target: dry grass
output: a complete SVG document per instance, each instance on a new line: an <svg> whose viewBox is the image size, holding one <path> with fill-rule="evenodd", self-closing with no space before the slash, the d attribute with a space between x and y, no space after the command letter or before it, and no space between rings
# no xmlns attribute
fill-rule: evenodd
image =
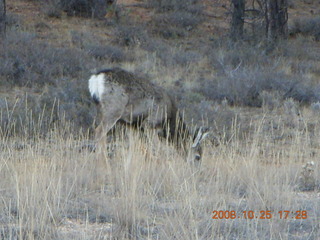
<svg viewBox="0 0 320 240"><path fill-rule="evenodd" d="M203 163L199 168L194 168L186 163L173 147L165 142L161 142L151 133L147 133L147 138L141 138L139 133L131 130L125 135L121 134L106 150L104 154L79 150L88 137L75 137L67 124L56 127L44 138L33 139L31 135L22 137L11 137L1 136L0 169L1 180L0 185L0 239L281 239L316 239L320 238L319 227L319 169L317 160L319 140L317 113L308 109L300 109L300 115L285 113L284 106L255 115L249 112L251 122L244 127L245 123L249 121L244 111L230 130L231 137L226 143L222 137L220 146L213 146L208 142L205 149ZM300 186L304 184L301 175L302 165L309 161L315 161L313 176L315 188L308 192L302 192ZM308 219L293 219L291 214L289 219L280 219L278 212L286 210L294 211L307 210ZM243 219L242 211L255 211L257 217L260 211L272 211L272 219ZM212 219L214 210L224 210L235 211L240 218L232 219Z"/></svg>

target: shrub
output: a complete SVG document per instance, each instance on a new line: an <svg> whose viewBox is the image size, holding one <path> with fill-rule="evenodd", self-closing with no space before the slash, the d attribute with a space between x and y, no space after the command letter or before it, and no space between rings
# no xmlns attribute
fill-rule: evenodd
<svg viewBox="0 0 320 240"><path fill-rule="evenodd" d="M32 91L31 89L12 93L7 99L3 98L0 98L0 105L1 109L0 114L0 134L11 136L13 135L24 136L34 136L34 134L38 134L38 136L44 137L50 129L60 126L64 128L63 124L72 123L71 130L75 133L80 133L79 128L86 132L91 128L96 114L95 110L92 106L87 88L87 81L70 80L65 79L60 81L60 87L46 86L43 88L38 88Z"/></svg>
<svg viewBox="0 0 320 240"><path fill-rule="evenodd" d="M68 15L72 16L76 15L77 16L87 17L102 18L105 16L107 9L107 1L103 0L62 0L60 1L62 9L67 12Z"/></svg>
<svg viewBox="0 0 320 240"><path fill-rule="evenodd" d="M61 1L59 0L49 0L49 1L44 3L43 8L43 12L49 17L60 18L61 16L61 9L62 11L61 5Z"/></svg>
<svg viewBox="0 0 320 240"><path fill-rule="evenodd" d="M97 18L103 18L106 14L109 6L116 2L113 0L35 0L43 4L43 11L47 16L52 17L61 18L61 11L65 11L70 16L90 17Z"/></svg>
<svg viewBox="0 0 320 240"><path fill-rule="evenodd" d="M1 108L6 112L2 112L0 128L8 133L12 130L22 133L33 129L31 127L39 122L30 122L31 117L42 121L41 126L41 131L46 132L56 124L62 124L64 120L72 122L77 129L81 128L85 131L91 127L95 114L92 107L87 87L87 80L89 76L89 70L96 66L95 61L84 51L74 49L53 47L48 44L36 39L32 34L12 32L8 31L7 38L1 46L0 55L0 87L6 89L11 89L16 86L22 87L23 91L19 92L12 91L7 100L3 99L0 101L0 105L8 104L8 108ZM24 124L29 121L29 126Z"/></svg>
<svg viewBox="0 0 320 240"><path fill-rule="evenodd" d="M126 56L122 49L116 46L108 45L104 46L97 46L89 47L89 48L88 52L94 57L98 59L106 59L110 61L111 62L121 62L126 60Z"/></svg>
<svg viewBox="0 0 320 240"><path fill-rule="evenodd" d="M90 67L90 62L88 56L83 52L75 49L61 48L53 47L46 43L36 40L33 34L8 32L7 38L1 49L0 56L0 76L5 77L7 84L30 87L37 86L42 86L46 84L58 85L57 79L63 76L76 77L83 71L89 71Z"/></svg>
<svg viewBox="0 0 320 240"><path fill-rule="evenodd" d="M172 47L167 43L166 42L159 39L153 38L147 42L143 45L141 47L145 50L149 52L152 52L155 57L161 60L161 62L164 66L168 67L177 66L175 65L183 66L187 66L190 64L195 63L201 60L203 56L198 52L194 50L184 50L180 48L176 47Z"/></svg>
<svg viewBox="0 0 320 240"><path fill-rule="evenodd" d="M167 67L179 65L180 66L187 66L190 64L195 63L201 60L201 55L195 51L183 51L179 49L167 49L169 50L163 52L158 50L156 56L162 61L163 65Z"/></svg>
<svg viewBox="0 0 320 240"><path fill-rule="evenodd" d="M320 61L320 56L318 53L318 47L313 40L310 39L303 36L298 36L297 38L290 41L284 41L279 44L278 49L279 53L283 56L288 59L291 58L291 60L293 59L298 60L300 66L304 61L304 65L307 61Z"/></svg>
<svg viewBox="0 0 320 240"><path fill-rule="evenodd" d="M83 31L71 30L70 32L72 44L77 48L84 49L86 49L90 47L95 45L99 45L101 40L103 40L102 38L94 34L94 32L88 31Z"/></svg>
<svg viewBox="0 0 320 240"><path fill-rule="evenodd" d="M299 102L308 103L319 101L320 96L317 92L317 88L308 83L307 79L303 76L292 77L278 70L266 68L260 66L255 69L247 68L240 69L235 73L228 73L224 76L219 76L212 79L204 79L202 85L204 87L199 87L198 91L209 99L221 101L226 98L231 104L242 104L250 106L261 107L263 103L263 96L261 96L263 91L276 91L280 95L282 99L291 98Z"/></svg>
<svg viewBox="0 0 320 240"><path fill-rule="evenodd" d="M316 189L317 185L315 170L316 168L315 163L312 161L310 161L303 165L302 167L298 181L298 186L297 190L304 191L313 191Z"/></svg>
<svg viewBox="0 0 320 240"><path fill-rule="evenodd" d="M261 99L263 108L268 110L271 111L274 109L277 109L280 105L280 101L281 97L278 91L271 91L273 92L267 91L262 91L259 95L259 96Z"/></svg>
<svg viewBox="0 0 320 240"><path fill-rule="evenodd" d="M45 94L39 99L40 106L48 106L52 108L53 101L56 101L55 111L52 117L56 121L54 122L60 123L64 121L68 122L68 121L72 122L76 129L82 128L85 130L89 129L94 121L95 114L95 110L92 108L89 94L87 90L87 81L66 81L64 85L56 88L52 87L47 89Z"/></svg>
<svg viewBox="0 0 320 240"><path fill-rule="evenodd" d="M302 78L292 83L288 91L285 93L284 98L291 98L297 101L304 103L309 103L317 101L319 101L320 97L318 93L317 92L317 88L315 88L309 83L308 85L308 79Z"/></svg>
<svg viewBox="0 0 320 240"><path fill-rule="evenodd" d="M147 40L145 44L141 45L141 48L149 52L156 52L156 53L160 52L164 52L169 50L170 49L170 45L162 40L157 38L152 38L152 39Z"/></svg>
<svg viewBox="0 0 320 240"><path fill-rule="evenodd" d="M299 112L299 103L293 99L291 98L286 99L283 103L283 109L285 114L292 117L298 116Z"/></svg>
<svg viewBox="0 0 320 240"><path fill-rule="evenodd" d="M317 92L320 86L315 84L312 79L308 77L307 73L314 70L307 62L299 60L299 64L302 64L303 70L297 71L291 57L316 61L318 57L315 51L310 52L305 49L313 49L316 47L310 42L306 42L305 47L300 46L301 40L297 39L286 46L280 42L279 49L271 54L267 55L262 47L252 46L246 43L231 44L227 41L224 43L218 42L209 50L207 50L208 57L215 71L215 76L212 78L204 78L202 81L204 87L199 87L198 91L209 98L221 101L226 98L232 104L242 104L252 106L262 106L264 97L262 91L273 92L279 96L279 100L287 98L292 98L297 101L307 103L318 101L320 94ZM295 52L290 49L298 49L299 53ZM300 48L292 48L297 44Z"/></svg>
<svg viewBox="0 0 320 240"><path fill-rule="evenodd" d="M195 9L195 5L200 1L198 0L148 0L148 3L149 7L155 8L157 10L161 12L168 11L172 11L172 10L176 11L183 10L187 10L192 11L192 9Z"/></svg>
<svg viewBox="0 0 320 240"><path fill-rule="evenodd" d="M152 21L153 27L153 33L161 36L166 39L175 38L179 38L187 36L188 32L196 27L200 23L203 21L202 12L202 6L198 0L149 0L148 3L149 6L156 9L160 14L154 16Z"/></svg>
<svg viewBox="0 0 320 240"><path fill-rule="evenodd" d="M307 36L313 36L316 41L320 41L320 17L315 17L317 18L298 18L294 20L292 26L290 26L290 34L292 35L301 34Z"/></svg>
<svg viewBox="0 0 320 240"><path fill-rule="evenodd" d="M15 14L9 13L7 13L6 18L6 25L7 29L14 28L16 28L20 27L21 23L21 20L19 16Z"/></svg>
<svg viewBox="0 0 320 240"><path fill-rule="evenodd" d="M186 11L178 11L176 12L172 12L155 15L152 21L154 26L153 27L153 33L161 36L166 39L174 38L178 38L187 36L188 32L192 30L204 20L200 15L191 13Z"/></svg>
<svg viewBox="0 0 320 240"><path fill-rule="evenodd" d="M314 112L312 113L319 114L320 112L320 102L319 101L317 102L313 102L311 105L311 110Z"/></svg>
<svg viewBox="0 0 320 240"><path fill-rule="evenodd" d="M122 46L131 46L142 45L146 42L148 41L148 36L145 30L143 25L135 26L137 25L119 25L116 30L115 35L114 43L118 44Z"/></svg>

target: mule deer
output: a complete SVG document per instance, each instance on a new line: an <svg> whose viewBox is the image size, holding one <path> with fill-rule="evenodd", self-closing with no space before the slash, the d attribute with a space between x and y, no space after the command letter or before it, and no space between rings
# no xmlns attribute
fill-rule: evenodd
<svg viewBox="0 0 320 240"><path fill-rule="evenodd" d="M208 133L208 129L203 127L196 130L192 137L190 131L184 122L173 100L166 91L142 77L137 76L120 68L113 68L100 71L90 77L89 82L89 88L92 98L99 106L102 115L102 119L100 124L95 131L97 141L101 141L112 129L118 123L124 123L130 125L137 126L143 130L147 127L156 130L159 136L170 139L180 149L187 155L187 162L199 162L202 152L201 143ZM192 144L188 145L191 137L193 142Z"/></svg>

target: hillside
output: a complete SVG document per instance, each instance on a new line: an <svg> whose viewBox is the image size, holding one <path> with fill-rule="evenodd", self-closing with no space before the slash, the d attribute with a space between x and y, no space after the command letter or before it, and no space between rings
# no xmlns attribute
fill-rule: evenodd
<svg viewBox="0 0 320 240"><path fill-rule="evenodd" d="M147 2L135 1L118 1L117 9L110 9L105 17L99 20L73 16L69 16L55 5L55 1L45 4L41 1L15 1L8 2L8 34L2 57L1 74L1 96L7 98L12 105L21 94L28 93L31 100L43 102L34 112L40 112L43 104L49 105L53 98L59 98L62 107L78 115L84 109L90 108L87 97L86 80L93 70L113 66L120 66L126 69L147 74L154 81L175 93L181 108L188 109L199 109L201 102L206 102L205 111L213 107L215 103L227 99L230 104L261 107L262 101L260 95L263 91L280 92L281 97L292 98L300 102L312 103L320 100L318 92L319 78L319 42L313 40L318 35L319 18L316 18L318 2L310 2L298 1L290 3L289 14L289 27L293 38L281 44L272 54L266 55L262 45L254 43L260 41L258 36L252 35L252 21L246 25L247 34L252 43L235 45L226 41L229 19L227 2L221 1L215 2L205 1L190 5L188 9L164 12L152 7L145 7ZM78 124L87 129L95 116L95 112L85 110L88 114ZM199 121L203 113L197 112L189 117ZM7 89L15 89L16 94L8 94ZM68 120L76 117L67 115ZM260 23L255 23L257 29Z"/></svg>

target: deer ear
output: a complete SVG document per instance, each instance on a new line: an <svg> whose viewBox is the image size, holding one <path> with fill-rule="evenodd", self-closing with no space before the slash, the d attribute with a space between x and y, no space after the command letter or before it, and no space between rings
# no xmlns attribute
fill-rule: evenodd
<svg viewBox="0 0 320 240"><path fill-rule="evenodd" d="M210 131L210 128L208 127L200 127L196 132L196 134L193 143L192 147L194 148L198 146L208 135Z"/></svg>

